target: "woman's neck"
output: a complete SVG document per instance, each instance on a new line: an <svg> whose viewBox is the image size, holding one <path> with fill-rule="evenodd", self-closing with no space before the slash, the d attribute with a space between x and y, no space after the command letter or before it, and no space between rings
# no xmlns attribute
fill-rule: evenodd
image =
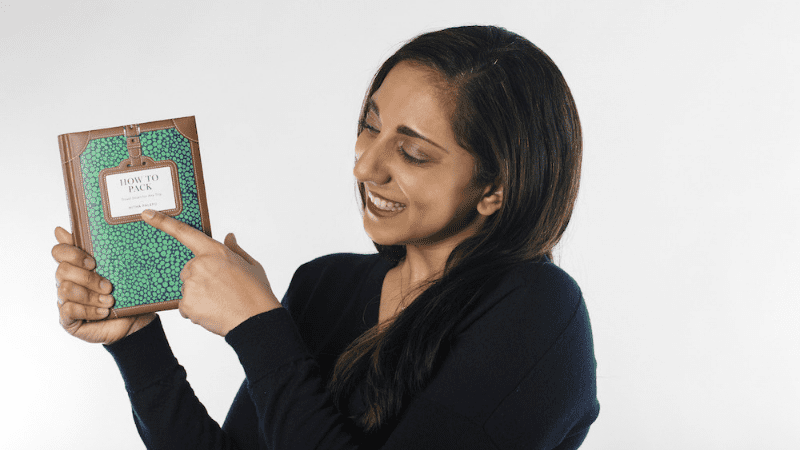
<svg viewBox="0 0 800 450"><path fill-rule="evenodd" d="M399 262L397 267L406 286L411 287L415 287L428 281L432 281L441 277L450 252L445 253L436 251L420 250L417 246L406 246L406 254L403 260Z"/></svg>
<svg viewBox="0 0 800 450"><path fill-rule="evenodd" d="M409 286L415 287L428 281L434 281L442 276L448 259L453 250L462 242L469 237L474 235L484 222L485 217L479 216L472 223L457 233L436 243L406 244L406 256L397 266Z"/></svg>

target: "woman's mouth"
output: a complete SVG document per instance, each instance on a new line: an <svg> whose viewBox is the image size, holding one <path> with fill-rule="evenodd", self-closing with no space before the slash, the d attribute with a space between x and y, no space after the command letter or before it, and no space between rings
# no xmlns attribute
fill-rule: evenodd
<svg viewBox="0 0 800 450"><path fill-rule="evenodd" d="M398 212L405 209L406 205L400 203L387 200L380 197L367 190L367 195L369 199L369 203L377 209L382 212Z"/></svg>

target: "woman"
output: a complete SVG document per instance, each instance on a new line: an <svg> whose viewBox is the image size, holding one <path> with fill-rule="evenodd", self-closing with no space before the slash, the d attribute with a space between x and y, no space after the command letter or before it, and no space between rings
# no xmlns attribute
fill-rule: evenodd
<svg viewBox="0 0 800 450"><path fill-rule="evenodd" d="M66 230L56 229L61 326L83 340L106 343L125 379L141 437L150 448L328 448L465 449L474 448L577 449L600 411L596 397L595 364L588 316L579 288L567 274L550 262L551 252L569 222L578 189L581 158L580 122L569 89L553 61L527 40L497 27L461 27L425 34L409 42L383 64L368 91L359 121L354 172L360 192L365 230L376 245L378 255L335 254L312 261L298 268L281 304L277 300L260 265L227 236L224 245L164 215L147 211L143 220L184 242L197 255L182 270L181 315L224 337L238 354L247 376L221 428L210 418L194 395L171 352L156 315L92 322L106 316L113 301L110 284L91 271L94 261L74 246Z"/></svg>

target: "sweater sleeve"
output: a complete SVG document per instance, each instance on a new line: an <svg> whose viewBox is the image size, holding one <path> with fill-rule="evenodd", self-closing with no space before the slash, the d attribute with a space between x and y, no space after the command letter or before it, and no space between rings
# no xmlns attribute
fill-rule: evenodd
<svg viewBox="0 0 800 450"><path fill-rule="evenodd" d="M245 371L249 394L256 408L261 438L269 449L358 449L359 431L335 407L320 375L318 365L308 352L288 311L282 307L250 318L228 333L226 340L236 352Z"/></svg>
<svg viewBox="0 0 800 450"><path fill-rule="evenodd" d="M195 395L186 378L186 372L174 356L168 343L159 318L140 330L113 344L105 346L114 358L121 372L131 402L134 421L144 443L148 449L238 449L231 436L227 435L211 417Z"/></svg>

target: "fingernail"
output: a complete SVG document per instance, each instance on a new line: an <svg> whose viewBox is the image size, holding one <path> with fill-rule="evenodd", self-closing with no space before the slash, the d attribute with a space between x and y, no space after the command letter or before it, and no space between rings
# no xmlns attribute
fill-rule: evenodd
<svg viewBox="0 0 800 450"><path fill-rule="evenodd" d="M234 244L238 244L235 236L232 232L231 234L231 237Z"/></svg>
<svg viewBox="0 0 800 450"><path fill-rule="evenodd" d="M92 259L90 258L85 258L84 261L84 265L87 269L91 269L94 267L94 263Z"/></svg>
<svg viewBox="0 0 800 450"><path fill-rule="evenodd" d="M105 291L106 291L110 290L112 286L110 282L107 280L103 279L100 283L100 287Z"/></svg>
<svg viewBox="0 0 800 450"><path fill-rule="evenodd" d="M155 211L154 210L146 209L148 210L144 210L141 214L144 218L148 219L152 219L155 215Z"/></svg>
<svg viewBox="0 0 800 450"><path fill-rule="evenodd" d="M109 306L113 305L114 300L112 296L111 295L107 295L103 294L105 295L100 295L99 298L100 302L104 305Z"/></svg>

